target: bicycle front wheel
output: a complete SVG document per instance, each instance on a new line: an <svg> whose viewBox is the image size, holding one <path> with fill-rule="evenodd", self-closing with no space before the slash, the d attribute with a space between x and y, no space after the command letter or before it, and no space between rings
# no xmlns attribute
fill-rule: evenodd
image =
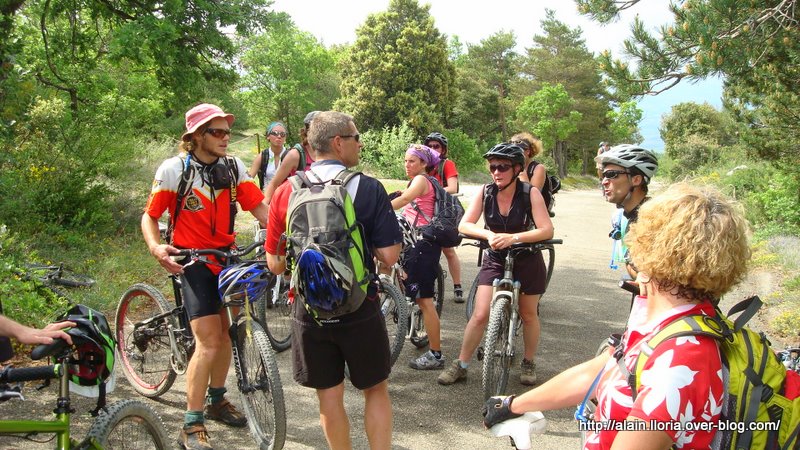
<svg viewBox="0 0 800 450"><path fill-rule="evenodd" d="M389 340L390 352L390 360L392 367L397 360L402 349L408 330L408 305L404 296L388 277L384 275L380 276L379 296L381 308L381 313L385 322Z"/></svg>
<svg viewBox="0 0 800 450"><path fill-rule="evenodd" d="M545 264L546 268L546 280L545 291L548 287L553 273L555 260L555 251L553 245L547 245L541 252L544 259Z"/></svg>
<svg viewBox="0 0 800 450"><path fill-rule="evenodd" d="M257 316L261 322L269 339L272 348L277 352L282 352L291 347L291 324L292 320L291 311L288 295L289 284L282 275L277 277L275 282L276 286L268 290L256 304Z"/></svg>
<svg viewBox="0 0 800 450"><path fill-rule="evenodd" d="M483 361L482 386L485 400L493 396L504 394L506 390L511 362L511 355L508 347L510 328L510 318L511 298L507 295L498 295L493 303L490 314L487 333L485 341L485 351Z"/></svg>
<svg viewBox="0 0 800 450"><path fill-rule="evenodd" d="M137 400L123 400L110 406L96 418L86 438L86 444L90 443L92 440L103 448L112 449L155 449L164 450L172 448L173 444L168 441L163 423L155 411L149 406Z"/></svg>
<svg viewBox="0 0 800 450"><path fill-rule="evenodd" d="M238 325L237 343L242 371L239 375L239 389L251 433L260 449L265 450L275 450L283 448L286 435L286 415L282 384L275 356L266 333L257 321L250 321L248 330L247 318L242 318Z"/></svg>
<svg viewBox="0 0 800 450"><path fill-rule="evenodd" d="M168 314L172 309L162 294L152 286L145 284L135 284L124 293L118 305L115 318L117 345L117 351L122 363L121 366L124 374L134 389L140 394L149 398L159 397L170 389L176 378L176 374L171 365L172 351L170 345L170 324L175 318ZM156 320L148 320L160 315L164 316Z"/></svg>

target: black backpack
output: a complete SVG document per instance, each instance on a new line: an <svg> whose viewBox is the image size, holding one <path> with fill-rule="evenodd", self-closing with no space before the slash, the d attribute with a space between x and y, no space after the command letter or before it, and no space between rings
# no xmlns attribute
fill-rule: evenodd
<svg viewBox="0 0 800 450"><path fill-rule="evenodd" d="M541 191L546 206L551 217L555 215L553 209L555 205L555 200L554 195L561 189L561 180L555 175L551 175L547 172L546 172L544 185ZM532 179L536 166L541 164L535 160L530 162L526 170L529 179Z"/></svg>
<svg viewBox="0 0 800 450"><path fill-rule="evenodd" d="M425 175L430 182L435 192L434 213L432 218L428 217L418 206L414 201L410 202L418 213L428 220L428 224L420 227L421 236L426 240L434 242L445 248L455 247L461 243L461 237L459 237L458 228L459 223L464 214L464 209L459 200L451 194L444 190L435 177L429 175Z"/></svg>

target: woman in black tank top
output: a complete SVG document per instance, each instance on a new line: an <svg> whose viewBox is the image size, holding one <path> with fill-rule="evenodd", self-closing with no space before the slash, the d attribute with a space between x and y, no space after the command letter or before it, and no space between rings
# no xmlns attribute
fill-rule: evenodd
<svg viewBox="0 0 800 450"><path fill-rule="evenodd" d="M515 144L505 143L496 145L485 154L493 181L485 186L468 207L459 227L460 232L467 235L486 239L491 247L485 256L478 276L479 284L475 300L475 308L466 328L459 357L439 378L439 384L450 384L466 377L466 367L481 340L488 321L492 290L491 283L496 278L502 278L506 249L516 242L537 242L553 238L553 226L540 192L518 179L524 163L523 149ZM514 279L522 283L520 297L520 314L523 322L524 344L524 357L521 368L520 381L528 385L535 383L534 358L539 338L538 300L545 287L546 272L541 254L537 253L521 254L515 259ZM483 214L486 227L476 225Z"/></svg>

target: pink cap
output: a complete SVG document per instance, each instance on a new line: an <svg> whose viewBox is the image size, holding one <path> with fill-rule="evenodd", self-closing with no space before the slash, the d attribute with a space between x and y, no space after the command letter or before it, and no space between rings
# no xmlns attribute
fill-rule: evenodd
<svg viewBox="0 0 800 450"><path fill-rule="evenodd" d="M191 134L195 132L200 126L217 117L223 117L227 120L229 127L233 125L235 119L233 115L225 113L221 108L215 105L206 103L195 106L185 113L186 124L185 125L187 130L182 136L182 141L189 141Z"/></svg>

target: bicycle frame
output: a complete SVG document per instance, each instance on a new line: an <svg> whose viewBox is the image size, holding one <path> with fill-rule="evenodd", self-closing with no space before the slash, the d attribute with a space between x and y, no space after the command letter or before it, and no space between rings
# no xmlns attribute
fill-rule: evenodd
<svg viewBox="0 0 800 450"><path fill-rule="evenodd" d="M57 407L53 412L57 415L54 420L0 420L0 435L5 435L27 433L44 433L56 435L56 450L68 450L79 445L88 445L90 449L103 450L94 440L80 443L71 438L70 431L72 410L68 382L68 374L65 366L60 363L54 365L38 367L27 369L11 369L15 371L27 371L39 374L24 378L25 381L40 380L47 380L55 378L59 379L59 393L56 401Z"/></svg>
<svg viewBox="0 0 800 450"><path fill-rule="evenodd" d="M521 319L519 315L519 295L521 287L521 282L513 280L514 257L521 251L527 250L527 246L514 252L514 249L509 249L504 262L504 273L502 279L494 279L492 287L492 299L490 309L499 297L509 297L510 301L509 305L510 309L509 314L509 331L505 349L495 349L503 351L509 355L509 364L513 360L515 351L514 341L519 329L521 328Z"/></svg>

